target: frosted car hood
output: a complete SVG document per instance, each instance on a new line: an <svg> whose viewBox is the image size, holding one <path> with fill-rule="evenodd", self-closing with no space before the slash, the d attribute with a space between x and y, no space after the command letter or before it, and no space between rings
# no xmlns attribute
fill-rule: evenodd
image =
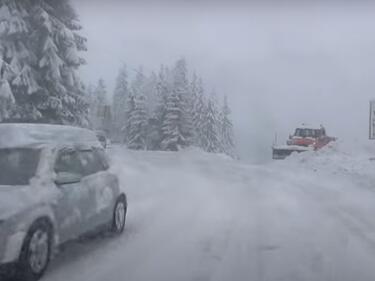
<svg viewBox="0 0 375 281"><path fill-rule="evenodd" d="M29 186L0 186L0 220L8 219L10 217L27 208L31 207L33 203L31 199L32 197L32 192Z"/></svg>

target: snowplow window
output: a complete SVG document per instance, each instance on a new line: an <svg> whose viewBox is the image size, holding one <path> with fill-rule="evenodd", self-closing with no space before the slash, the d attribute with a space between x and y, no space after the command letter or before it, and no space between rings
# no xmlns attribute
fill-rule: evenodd
<svg viewBox="0 0 375 281"><path fill-rule="evenodd" d="M318 138L322 136L323 134L322 130L318 129L319 130L315 130L315 137Z"/></svg>
<svg viewBox="0 0 375 281"><path fill-rule="evenodd" d="M300 129L296 129L295 136L300 137L304 137L302 138L308 137L317 138L321 136L322 136L322 130L318 129L306 129L298 128Z"/></svg>

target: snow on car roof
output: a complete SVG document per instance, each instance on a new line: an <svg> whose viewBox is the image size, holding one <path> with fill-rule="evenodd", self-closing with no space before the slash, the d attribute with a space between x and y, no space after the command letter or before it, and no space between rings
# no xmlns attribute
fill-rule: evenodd
<svg viewBox="0 0 375 281"><path fill-rule="evenodd" d="M87 129L69 126L61 125L33 124L0 124L0 147L3 148L27 146L38 144L65 144L84 143L93 146L100 146L100 145L94 132Z"/></svg>

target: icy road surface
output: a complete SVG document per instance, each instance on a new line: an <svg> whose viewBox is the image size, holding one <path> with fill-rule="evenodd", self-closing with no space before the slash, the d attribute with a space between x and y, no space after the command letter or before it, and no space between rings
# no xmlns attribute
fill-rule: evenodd
<svg viewBox="0 0 375 281"><path fill-rule="evenodd" d="M253 166L242 164L219 155L208 155L194 150L177 153L145 152L129 152L115 147L111 153L117 171L128 194L129 204L128 220L125 234L116 238L100 237L82 242L76 242L69 246L55 259L43 280L48 281L198 281L220 280L224 281L283 281L323 281L327 280L342 281L375 281L375 161L370 161L365 156L353 159L348 155L333 151L322 156L310 155L262 166Z"/></svg>

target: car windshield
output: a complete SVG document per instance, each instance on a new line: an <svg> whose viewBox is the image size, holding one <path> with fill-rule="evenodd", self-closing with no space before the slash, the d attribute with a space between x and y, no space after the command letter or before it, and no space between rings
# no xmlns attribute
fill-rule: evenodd
<svg viewBox="0 0 375 281"><path fill-rule="evenodd" d="M21 148L14 148L10 149L0 149L0 185L25 185L29 184L30 179L35 175L39 161L40 155L40 150L35 149Z"/></svg>

